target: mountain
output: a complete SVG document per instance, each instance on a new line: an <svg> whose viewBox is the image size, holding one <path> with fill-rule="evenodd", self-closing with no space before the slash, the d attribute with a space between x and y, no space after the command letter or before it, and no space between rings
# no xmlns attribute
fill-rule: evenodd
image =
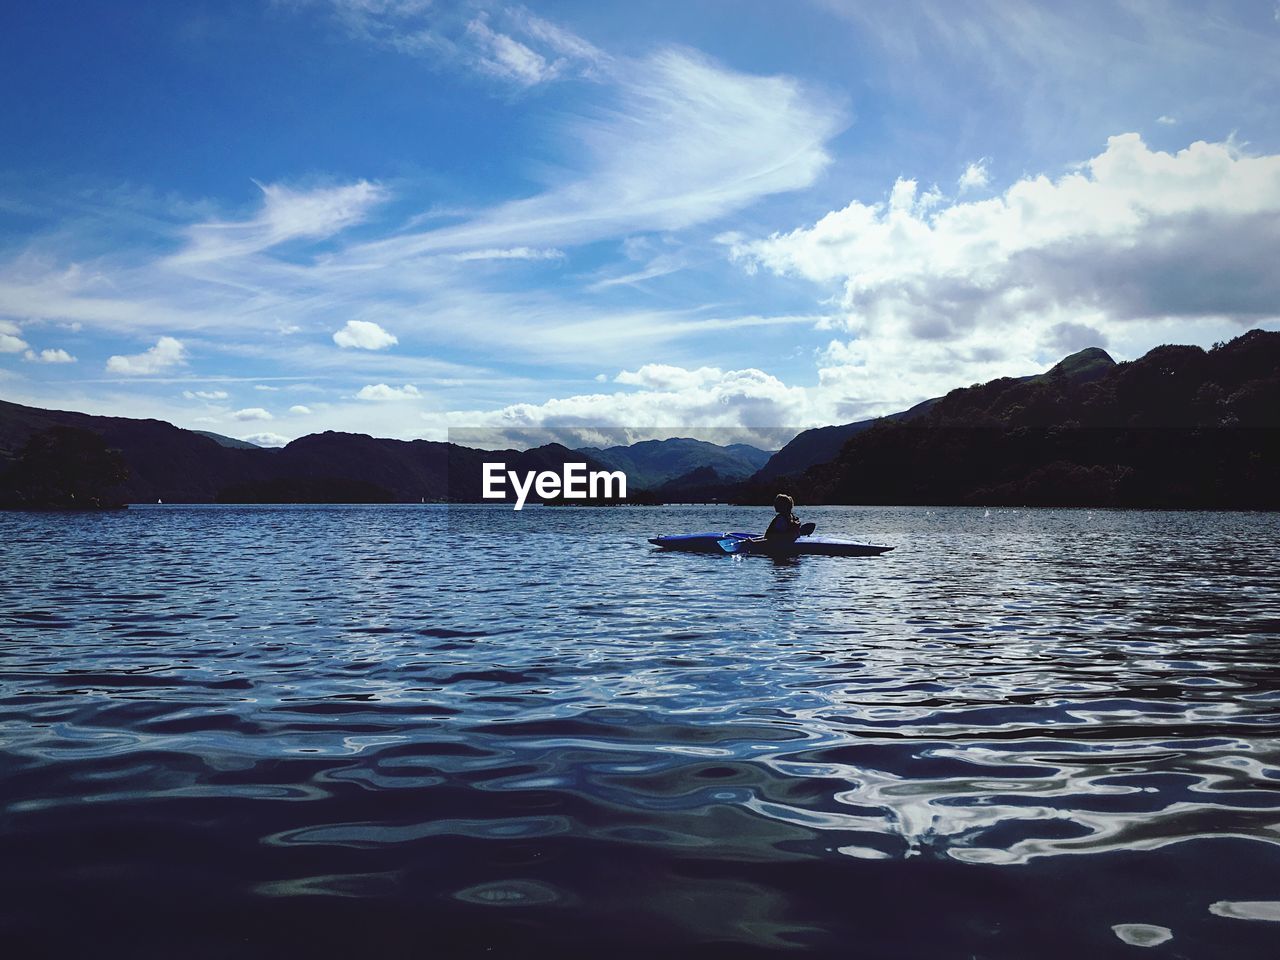
<svg viewBox="0 0 1280 960"><path fill-rule="evenodd" d="M281 449L227 447L210 437L160 421L94 416L75 412L43 410L0 401L0 501L19 506L41 500L14 486L29 444L63 428L73 428L64 449L82 445L74 433L87 432L101 438L108 448L119 451L127 471L127 480L112 487L109 499L127 502L411 502L440 500L481 501L483 462L502 462L519 473L561 469L565 462L586 462L588 470L608 470L605 464L555 443L525 451L484 451L441 442L378 439L366 435L330 432L302 437Z"/></svg>
<svg viewBox="0 0 1280 960"><path fill-rule="evenodd" d="M189 432L212 439L221 446L236 449L260 449L259 445L250 442L229 437L211 431L193 430Z"/></svg>
<svg viewBox="0 0 1280 960"><path fill-rule="evenodd" d="M629 446L614 446L602 449L593 447L583 448L580 452L627 474L629 484L638 490L653 490L694 472L709 469L722 481L740 481L749 478L770 460L770 453L746 444L719 445L689 438L670 438L638 442Z"/></svg>
<svg viewBox="0 0 1280 960"><path fill-rule="evenodd" d="M1208 351L1192 346L1160 346L1136 361L1118 364L1096 347L1071 355L1039 376L1001 379L957 390L892 416L804 433L773 456L743 444L725 447L685 438L576 451L555 443L527 450L487 451L432 441L401 441L333 431L303 437L280 449L225 446L219 439L161 422L38 409L0 401L0 503L12 506L109 505L113 502L417 502L421 500L480 501L483 463L500 461L521 474L585 461L588 470L623 469L635 494L649 485L652 499L768 502L783 484L803 503L1047 505L1280 509L1280 333L1254 330ZM825 462L809 462L838 444Z"/></svg>
<svg viewBox="0 0 1280 960"><path fill-rule="evenodd" d="M836 457L793 478L792 489L808 503L1032 505L1280 509L1280 333L1254 330L1208 351L1194 346L1161 345L1135 361L1117 364L1097 348L1070 356L1043 375L1017 379L1007 378L953 391L912 418L885 418L851 437ZM771 488L759 483L749 496L762 501Z"/></svg>
<svg viewBox="0 0 1280 960"><path fill-rule="evenodd" d="M880 423L913 420L925 416L940 398L931 398L903 411L885 416L842 425L824 426L803 431L776 453L751 480L757 483L763 483L784 477L799 476L811 467L834 460L850 439ZM1033 381L1045 377L1066 377L1081 384L1105 375L1116 364L1106 351L1096 347L1085 349L1062 360L1046 373L1022 378L1005 378L1010 383Z"/></svg>
<svg viewBox="0 0 1280 960"><path fill-rule="evenodd" d="M755 482L773 481L783 477L799 475L811 467L834 459L849 439L883 421L912 418L925 410L936 400L927 400L908 410L882 417L845 424L813 428L803 431L780 449L751 479Z"/></svg>
<svg viewBox="0 0 1280 960"><path fill-rule="evenodd" d="M264 478L270 474L265 461L277 451L232 449L220 445L214 440L159 420L93 416L76 412L35 409L0 400L0 462L18 460L25 444L34 436L55 427L71 427L99 435L110 448L122 451L130 477L113 494L128 502L153 502L159 498L175 502L213 502L222 488L234 483Z"/></svg>

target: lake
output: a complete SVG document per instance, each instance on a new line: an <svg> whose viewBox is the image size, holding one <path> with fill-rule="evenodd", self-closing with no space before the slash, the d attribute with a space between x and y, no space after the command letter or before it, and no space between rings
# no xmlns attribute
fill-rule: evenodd
<svg viewBox="0 0 1280 960"><path fill-rule="evenodd" d="M901 508L800 508L822 533L896 545L881 559L743 557L661 554L645 538L660 533L762 528L772 511L723 507L506 509L505 507L146 507L105 514L0 514L0 931L12 957L80 953L140 956L558 956L1123 957L1276 957L1280 941L1280 515Z"/></svg>

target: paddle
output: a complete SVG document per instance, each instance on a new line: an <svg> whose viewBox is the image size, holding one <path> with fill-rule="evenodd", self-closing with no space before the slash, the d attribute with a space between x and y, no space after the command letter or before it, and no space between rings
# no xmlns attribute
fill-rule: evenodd
<svg viewBox="0 0 1280 960"><path fill-rule="evenodd" d="M766 542L766 538L740 539L727 537L717 541L717 545L727 554L735 554L741 551L743 544ZM807 522L801 526L800 531L796 537L813 535L817 525L813 522Z"/></svg>
<svg viewBox="0 0 1280 960"><path fill-rule="evenodd" d="M734 554L738 552L741 544L753 542L750 540L745 540L728 537L717 541L717 545L727 554Z"/></svg>

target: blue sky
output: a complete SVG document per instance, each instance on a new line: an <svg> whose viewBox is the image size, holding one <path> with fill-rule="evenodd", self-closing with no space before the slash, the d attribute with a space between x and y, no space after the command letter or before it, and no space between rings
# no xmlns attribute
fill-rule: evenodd
<svg viewBox="0 0 1280 960"><path fill-rule="evenodd" d="M322 428L440 439L450 427L715 428L800 427L885 413L972 381L1033 372L1088 344L1129 359L1162 342L1209 343L1280 321L1280 8L1272 1L1071 3L961 0L515 4L416 0L316 0L74 3L50 0L0 9L0 397L36 405L144 417L275 444Z"/></svg>

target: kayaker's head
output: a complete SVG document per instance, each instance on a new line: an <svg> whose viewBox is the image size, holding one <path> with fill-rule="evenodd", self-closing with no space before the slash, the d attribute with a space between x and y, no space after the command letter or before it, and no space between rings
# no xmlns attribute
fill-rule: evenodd
<svg viewBox="0 0 1280 960"><path fill-rule="evenodd" d="M775 511L779 514L784 515L788 515L794 511L794 499L789 495L780 493L776 496L774 501Z"/></svg>

